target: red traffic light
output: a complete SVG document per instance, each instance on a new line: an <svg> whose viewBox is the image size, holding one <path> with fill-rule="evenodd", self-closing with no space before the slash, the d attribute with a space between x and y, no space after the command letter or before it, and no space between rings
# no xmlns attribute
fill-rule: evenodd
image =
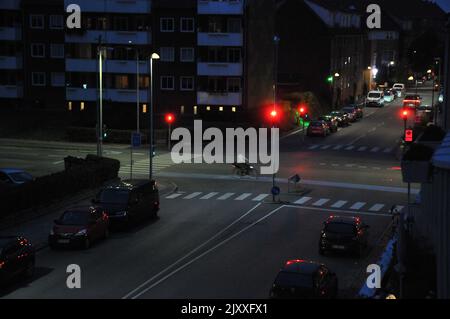
<svg viewBox="0 0 450 319"><path fill-rule="evenodd" d="M170 114L166 114L165 119L166 123L171 124L174 122L175 118L173 114L169 113Z"/></svg>
<svg viewBox="0 0 450 319"><path fill-rule="evenodd" d="M408 110L403 110L402 112L402 116L405 120L407 118L409 114Z"/></svg>
<svg viewBox="0 0 450 319"><path fill-rule="evenodd" d="M306 114L307 110L308 109L304 106L299 106L299 113L302 115Z"/></svg>
<svg viewBox="0 0 450 319"><path fill-rule="evenodd" d="M276 119L278 115L277 111L276 110L272 110L270 113L270 117L273 119Z"/></svg>
<svg viewBox="0 0 450 319"><path fill-rule="evenodd" d="M405 142L413 142L413 130L406 130L405 133Z"/></svg>

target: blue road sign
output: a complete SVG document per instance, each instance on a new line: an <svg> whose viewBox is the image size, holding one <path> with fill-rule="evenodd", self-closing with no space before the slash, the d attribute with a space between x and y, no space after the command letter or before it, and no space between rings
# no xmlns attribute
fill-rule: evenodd
<svg viewBox="0 0 450 319"><path fill-rule="evenodd" d="M142 138L141 134L139 133L134 132L133 134L132 132L132 141L131 141L133 149L134 148L139 148L141 146Z"/></svg>
<svg viewBox="0 0 450 319"><path fill-rule="evenodd" d="M279 187L278 186L274 186L271 190L272 195L277 196L281 193L281 191Z"/></svg>

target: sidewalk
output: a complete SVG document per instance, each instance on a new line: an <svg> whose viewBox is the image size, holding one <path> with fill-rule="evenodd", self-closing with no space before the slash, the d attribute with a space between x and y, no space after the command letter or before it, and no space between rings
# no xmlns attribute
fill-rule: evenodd
<svg viewBox="0 0 450 319"><path fill-rule="evenodd" d="M5 235L22 235L29 239L34 246L36 250L41 250L47 247L48 243L47 243L49 232L54 220L59 218L67 207L91 205L91 200L100 189L101 187L89 190L88 190L47 207L34 211L24 211L25 216L22 219L4 220L0 226L0 236ZM161 197L176 190L176 185L170 182L164 183L158 183Z"/></svg>
<svg viewBox="0 0 450 319"><path fill-rule="evenodd" d="M74 143L70 142L50 141L34 140L20 139L0 138L0 146L10 146L35 147L49 149L62 149L67 150L90 149L96 149L96 143ZM105 143L102 147L109 149L118 149L120 150L129 149L130 145L122 144L111 144Z"/></svg>

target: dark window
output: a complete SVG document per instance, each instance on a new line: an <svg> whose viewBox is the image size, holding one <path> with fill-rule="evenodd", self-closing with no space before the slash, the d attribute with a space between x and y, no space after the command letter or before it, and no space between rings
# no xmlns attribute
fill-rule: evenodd
<svg viewBox="0 0 450 319"><path fill-rule="evenodd" d="M354 225L343 223L328 223L325 229L327 232L334 233L342 233L351 234L356 233L356 228Z"/></svg>
<svg viewBox="0 0 450 319"><path fill-rule="evenodd" d="M102 191L98 197L98 199L101 203L120 204L124 204L128 203L129 197L129 191L127 190L121 190L107 189Z"/></svg>
<svg viewBox="0 0 450 319"><path fill-rule="evenodd" d="M181 32L194 32L194 19L192 18L181 18Z"/></svg>

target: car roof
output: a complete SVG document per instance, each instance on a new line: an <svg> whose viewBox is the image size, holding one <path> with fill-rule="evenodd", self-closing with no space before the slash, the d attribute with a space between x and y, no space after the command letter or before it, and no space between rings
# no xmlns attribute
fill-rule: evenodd
<svg viewBox="0 0 450 319"><path fill-rule="evenodd" d="M92 206L73 206L75 207L71 207L65 210L64 213L68 212L77 213L82 213L91 212L95 210L96 208Z"/></svg>
<svg viewBox="0 0 450 319"><path fill-rule="evenodd" d="M126 190L132 190L146 185L149 184L155 183L154 181L150 182L149 180L125 180L118 183L105 187L105 189L109 189Z"/></svg>
<svg viewBox="0 0 450 319"><path fill-rule="evenodd" d="M343 223L347 224L356 225L360 223L360 219L359 217L351 216L330 216L327 220L326 222L329 223Z"/></svg>
<svg viewBox="0 0 450 319"><path fill-rule="evenodd" d="M0 236L0 248L5 246L6 245L7 245L14 240L16 240L21 237L19 236L9 235L11 236Z"/></svg>
<svg viewBox="0 0 450 319"><path fill-rule="evenodd" d="M13 168L0 168L0 172L2 172L6 174L17 173L25 172L24 170Z"/></svg>
<svg viewBox="0 0 450 319"><path fill-rule="evenodd" d="M301 274L311 274L315 273L320 266L323 266L320 264L315 262L303 260L291 260L293 261L288 261L281 271L285 272Z"/></svg>

